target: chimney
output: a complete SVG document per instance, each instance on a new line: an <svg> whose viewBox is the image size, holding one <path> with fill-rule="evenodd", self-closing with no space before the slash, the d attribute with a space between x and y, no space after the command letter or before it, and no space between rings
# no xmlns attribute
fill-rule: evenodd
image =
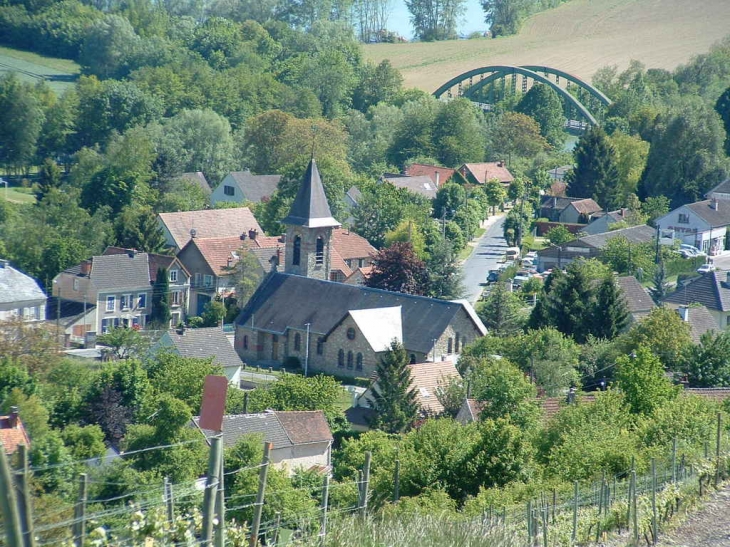
<svg viewBox="0 0 730 547"><path fill-rule="evenodd" d="M726 274L726 284L729 288L730 286L730 272L729 270Z"/></svg>
<svg viewBox="0 0 730 547"><path fill-rule="evenodd" d="M92 260L86 260L80 263L80 272L82 276L89 276L91 272L92 262Z"/></svg>
<svg viewBox="0 0 730 547"><path fill-rule="evenodd" d="M247 238L247 234L244 232L240 234L239 238L242 242L243 241Z"/></svg>
<svg viewBox="0 0 730 547"><path fill-rule="evenodd" d="M576 391L575 387L570 387L567 397L567 402L569 405L575 403L575 399Z"/></svg>
<svg viewBox="0 0 730 547"><path fill-rule="evenodd" d="M710 206L712 209L717 211L719 206L719 203L717 199L713 197L710 203Z"/></svg>
<svg viewBox="0 0 730 547"><path fill-rule="evenodd" d="M19 414L17 406L10 406L10 413L8 417L8 421L10 428L14 429L18 428L18 416Z"/></svg>
<svg viewBox="0 0 730 547"><path fill-rule="evenodd" d="M193 227L190 231L190 235L192 239L196 238L197 234L197 230L194 228Z"/></svg>
<svg viewBox="0 0 730 547"><path fill-rule="evenodd" d="M134 258L137 253L138 252L134 249L127 249L127 254L129 258Z"/></svg>
<svg viewBox="0 0 730 547"><path fill-rule="evenodd" d="M557 197L553 197L553 208L557 208Z"/></svg>
<svg viewBox="0 0 730 547"><path fill-rule="evenodd" d="M183 324L182 323L178 329L177 328L177 333L184 336L185 334L185 325Z"/></svg>
<svg viewBox="0 0 730 547"><path fill-rule="evenodd" d="M257 232L258 233L256 229L249 229L248 232L248 236L251 240L255 240L257 236Z"/></svg>
<svg viewBox="0 0 730 547"><path fill-rule="evenodd" d="M435 173L435 184L438 189L440 186L440 174L437 170Z"/></svg>
<svg viewBox="0 0 730 547"><path fill-rule="evenodd" d="M687 306L681 306L677 308L677 311L684 322L688 322L689 320L689 307Z"/></svg>

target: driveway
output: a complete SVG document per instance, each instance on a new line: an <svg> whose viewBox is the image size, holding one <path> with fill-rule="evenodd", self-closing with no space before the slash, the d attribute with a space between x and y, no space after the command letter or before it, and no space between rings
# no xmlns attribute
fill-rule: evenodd
<svg viewBox="0 0 730 547"><path fill-rule="evenodd" d="M462 264L463 282L467 300L473 304L477 302L486 283L486 277L489 270L497 267L498 263L504 256L507 246L503 236L504 213L490 218L487 222L487 229L483 236L478 240L472 253Z"/></svg>

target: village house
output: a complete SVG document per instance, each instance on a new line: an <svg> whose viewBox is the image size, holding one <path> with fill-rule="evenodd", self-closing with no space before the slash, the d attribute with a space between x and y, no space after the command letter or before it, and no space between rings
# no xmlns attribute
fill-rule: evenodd
<svg viewBox="0 0 730 547"><path fill-rule="evenodd" d="M426 164L412 163L405 170L405 174L410 177L424 176L428 176L437 188L438 189L451 179L452 176L456 173L455 169Z"/></svg>
<svg viewBox="0 0 730 547"><path fill-rule="evenodd" d="M0 259L0 321L18 317L26 322L41 321L45 319L47 297L36 280L11 266L7 260Z"/></svg>
<svg viewBox="0 0 730 547"><path fill-rule="evenodd" d="M591 198L572 201L560 212L559 218L559 222L571 224L589 224L593 215L602 212L602 208Z"/></svg>
<svg viewBox="0 0 730 547"><path fill-rule="evenodd" d="M275 192L281 179L281 175L254 175L248 170L243 171L229 173L221 182L212 193L211 198L211 204L214 208L217 203L223 202L244 203L258 203L268 200Z"/></svg>
<svg viewBox="0 0 730 547"><path fill-rule="evenodd" d="M19 444L25 445L29 450L31 445L29 436L19 416L18 407L14 406L10 408L10 413L4 416L0 416L0 445L7 455L11 455L17 452Z"/></svg>
<svg viewBox="0 0 730 547"><path fill-rule="evenodd" d="M424 197L429 200L433 200L436 196L438 188L429 176L424 175L420 176L407 176L399 174L386 173L381 176L381 183L389 183L396 187L405 189L413 193Z"/></svg>
<svg viewBox="0 0 730 547"><path fill-rule="evenodd" d="M538 271L543 271L555 268L564 268L574 260L581 258L589 259L599 257L609 241L617 237L624 237L630 244L640 244L654 241L657 232L652 228L645 225L640 225L621 229L599 234L585 236L560 245L548 247L537 252L538 257L537 264Z"/></svg>
<svg viewBox="0 0 730 547"><path fill-rule="evenodd" d="M622 276L617 278L617 283L626 304L630 319L630 323L639 322L651 312L656 306L650 295L634 276Z"/></svg>
<svg viewBox="0 0 730 547"><path fill-rule="evenodd" d="M323 411L277 411L269 410L263 413L253 414L224 415L222 425L222 441L224 449L233 448L244 436L251 436L265 442L271 443L270 461L276 468L286 470L291 476L298 470L314 470L327 473L331 466L331 454L333 438ZM194 426L209 439L217 432L199 429L199 417L194 417L192 421Z"/></svg>
<svg viewBox="0 0 730 547"><path fill-rule="evenodd" d="M333 233L340 223L332 217L316 165L312 159L287 218L282 221L286 228L286 247L283 273L274 270L264 280L236 320L235 348L244 361L251 364L281 365L285 359L295 359L310 370L336 375L370 377L380 357L393 339L401 340L413 363L426 361L428 356L455 356L468 343L485 334L486 330L470 304L465 301L447 301L328 281L332 261Z"/></svg>
<svg viewBox="0 0 730 547"><path fill-rule="evenodd" d="M514 180L514 176L509 171L504 161L497 162L465 163L457 169L461 176L468 182L474 184L484 184L491 180L497 180L505 186L507 186Z"/></svg>
<svg viewBox="0 0 730 547"><path fill-rule="evenodd" d="M593 213L589 224L581 230L587 235L591 235L608 232L612 229L612 226L618 223L630 221L631 213L628 209L622 208L615 211Z"/></svg>
<svg viewBox="0 0 730 547"><path fill-rule="evenodd" d="M709 199L680 206L667 214L657 219L654 223L663 231L673 231L675 239L679 239L682 243L694 246L710 255L716 255L725 250L727 229L730 225L730 201L713 197ZM725 189L723 185L718 185L719 190ZM718 191L714 194L723 195L722 191Z"/></svg>
<svg viewBox="0 0 730 547"><path fill-rule="evenodd" d="M688 322L694 313L699 313L693 311L693 304L698 304L706 307L718 327L723 330L730 326L730 272L722 272L717 271L707 273L691 280L686 281L673 292L663 299L663 303L672 308L678 309L681 316Z"/></svg>
<svg viewBox="0 0 730 547"><path fill-rule="evenodd" d="M419 410L419 415L423 418L440 416L444 411L444 405L439 401L438 394L453 381L461 378L452 360L442 360L444 361L427 362L412 364L408 366L411 378L410 388L414 390ZM377 389L377 377L369 388L357 397L352 407L346 411L346 416L355 430L364 431L369 430L369 425L376 415L373 409L373 388Z"/></svg>
<svg viewBox="0 0 730 547"><path fill-rule="evenodd" d="M212 190L203 172L198 171L196 172L188 172L181 174L179 178L194 185L198 187L202 190L207 199L211 196Z"/></svg>
<svg viewBox="0 0 730 547"><path fill-rule="evenodd" d="M212 359L213 364L222 367L224 373L230 383L238 387L240 383L241 371L243 364L227 335L219 327L201 328L193 329L183 327L166 331L151 350L155 353L159 351L170 351L182 357L202 359Z"/></svg>
<svg viewBox="0 0 730 547"><path fill-rule="evenodd" d="M194 237L203 238L236 237L254 230L258 233L264 234L250 209L246 207L216 209L170 213L162 213L158 214L158 220L167 244L176 254Z"/></svg>
<svg viewBox="0 0 730 547"><path fill-rule="evenodd" d="M93 257L58 274L53 281L53 296L60 299L61 303L71 301L84 306L81 317L66 327L73 329L67 335L83 339L87 332L107 333L110 328L119 326L142 328L148 323L151 309L153 287L160 267L167 270L170 294L171 324L177 324L185 320L188 307L188 297L190 281L188 272L175 257L113 247L109 247L102 255Z"/></svg>

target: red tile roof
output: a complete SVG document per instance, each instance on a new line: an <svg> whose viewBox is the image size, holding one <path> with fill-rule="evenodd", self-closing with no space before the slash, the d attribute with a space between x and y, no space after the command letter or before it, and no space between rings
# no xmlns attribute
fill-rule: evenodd
<svg viewBox="0 0 730 547"><path fill-rule="evenodd" d="M18 448L18 445L23 444L30 448L30 440L20 419L16 418L17 422L15 427L11 427L10 416L0 416L0 443L4 448L6 454L12 454L16 452Z"/></svg>
<svg viewBox="0 0 730 547"><path fill-rule="evenodd" d="M248 207L237 207L239 208L205 210L171 213L160 213L159 218L170 233L177 247L181 249L191 239L190 230L194 229L198 238L212 238L238 236L252 229L264 233Z"/></svg>
<svg viewBox="0 0 730 547"><path fill-rule="evenodd" d="M340 255L345 260L367 258L376 253L377 251L365 238L349 230L341 228L333 229L332 236L332 246Z"/></svg>
<svg viewBox="0 0 730 547"><path fill-rule="evenodd" d="M326 418L321 410L316 411L297 411L275 412L275 414L287 434L293 445L298 445L317 442L334 441Z"/></svg>
<svg viewBox="0 0 730 547"><path fill-rule="evenodd" d="M411 377L411 386L415 389L417 402L422 411L431 414L439 414L445 410L442 404L438 399L437 394L439 388L444 387L453 379L460 378L460 376L452 361L438 361L434 362L426 362L409 365Z"/></svg>
<svg viewBox="0 0 730 547"><path fill-rule="evenodd" d="M581 200L572 202L569 206L573 206L579 213L584 214L589 214L603 210L593 199L587 198Z"/></svg>
<svg viewBox="0 0 730 547"><path fill-rule="evenodd" d="M455 169L448 168L431 165L414 163L407 167L404 173L409 176L426 176L430 177L434 184L440 187L451 178L456 171ZM437 173L438 175L438 182L437 179Z"/></svg>
<svg viewBox="0 0 730 547"><path fill-rule="evenodd" d="M244 241L240 241L240 237L227 237L225 238L195 238L191 244L196 246L208 265L216 276L220 276L229 274L225 270L229 265L229 257L232 261L231 264L236 260L232 255L244 245Z"/></svg>
<svg viewBox="0 0 730 547"><path fill-rule="evenodd" d="M504 183L510 183L515 179L503 162L485 162L483 163L466 163L458 170L463 174L470 173L478 183L483 184L492 179L496 179Z"/></svg>

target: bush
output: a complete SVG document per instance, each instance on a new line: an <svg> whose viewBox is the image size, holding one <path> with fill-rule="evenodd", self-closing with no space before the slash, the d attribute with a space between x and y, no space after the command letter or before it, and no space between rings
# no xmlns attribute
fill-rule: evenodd
<svg viewBox="0 0 730 547"><path fill-rule="evenodd" d="M283 368L289 370L301 368L302 364L300 359L295 356L289 356L284 359L283 364Z"/></svg>

